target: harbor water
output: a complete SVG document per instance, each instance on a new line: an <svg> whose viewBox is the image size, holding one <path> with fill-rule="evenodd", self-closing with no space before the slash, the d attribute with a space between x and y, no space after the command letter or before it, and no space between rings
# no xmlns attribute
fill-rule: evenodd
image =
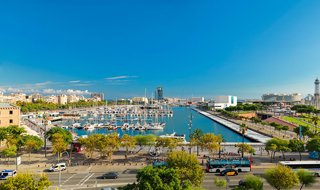
<svg viewBox="0 0 320 190"><path fill-rule="evenodd" d="M174 132L177 134L185 134L187 142L189 140L190 130L189 128L190 116L192 113L192 126L191 131L197 129L201 129L205 133L213 133L216 135L220 134L225 142L242 142L242 135L236 132L231 130L224 126L210 119L187 107L173 107L173 117L158 117L159 122L164 122L167 124L163 130L122 130L119 128L115 130L109 130L105 128L97 128L91 131L83 130L85 129L68 129L70 130L78 135L78 136L94 134L96 133L103 134L107 134L117 132L121 136L125 134L133 135L138 135L153 134L158 136L161 135L170 134ZM70 126L74 121L67 121L62 124ZM126 121L117 120L117 125L121 125ZM244 141L246 142L250 142L250 139L245 138ZM145 122L152 122L151 118ZM83 124L88 121L84 121L80 122Z"/></svg>

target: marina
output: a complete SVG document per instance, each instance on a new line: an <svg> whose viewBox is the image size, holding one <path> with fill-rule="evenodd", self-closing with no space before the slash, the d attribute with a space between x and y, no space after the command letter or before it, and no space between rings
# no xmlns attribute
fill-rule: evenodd
<svg viewBox="0 0 320 190"><path fill-rule="evenodd" d="M74 113L80 116L76 119L63 119L62 121L52 122L53 125L65 128L78 136L88 135L97 133L102 134L118 133L120 137L125 134L134 136L137 135L142 135L153 134L157 136L176 136L173 138L182 138L186 141L189 141L190 132L196 129L200 129L205 133L213 133L217 135L220 134L223 138L225 142L242 142L242 136L235 131L214 120L213 120L193 109L189 107L180 107L166 108L167 111L157 111L153 109L147 109L150 111L139 112L142 110L133 112L127 110L134 110L138 108L130 108L123 106L122 107L112 108L101 108L91 111L82 110ZM245 137L244 142L250 142L255 141ZM192 114L192 129L189 128L190 120Z"/></svg>

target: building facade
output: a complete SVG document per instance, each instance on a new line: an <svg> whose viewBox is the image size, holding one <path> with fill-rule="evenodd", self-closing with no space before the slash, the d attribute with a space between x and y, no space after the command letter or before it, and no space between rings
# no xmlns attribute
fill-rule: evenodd
<svg viewBox="0 0 320 190"><path fill-rule="evenodd" d="M314 101L314 106L316 109L320 109L320 98L319 85L320 83L318 78L317 78L314 83L315 85Z"/></svg>
<svg viewBox="0 0 320 190"><path fill-rule="evenodd" d="M302 100L301 96L302 95L298 93L288 94L281 94L272 93L268 94L263 94L262 96L262 100L265 102L286 102L291 103L300 102Z"/></svg>
<svg viewBox="0 0 320 190"><path fill-rule="evenodd" d="M11 125L15 125L20 126L20 107L18 107L8 103L0 103L0 127L6 127Z"/></svg>
<svg viewBox="0 0 320 190"><path fill-rule="evenodd" d="M99 101L104 101L105 100L104 93L92 93L91 96L92 99L97 99Z"/></svg>
<svg viewBox="0 0 320 190"><path fill-rule="evenodd" d="M216 96L214 100L214 108L217 109L224 109L231 106L237 106L237 96Z"/></svg>
<svg viewBox="0 0 320 190"><path fill-rule="evenodd" d="M163 88L161 87L157 87L157 88L155 92L155 100L160 101L164 99L163 92Z"/></svg>

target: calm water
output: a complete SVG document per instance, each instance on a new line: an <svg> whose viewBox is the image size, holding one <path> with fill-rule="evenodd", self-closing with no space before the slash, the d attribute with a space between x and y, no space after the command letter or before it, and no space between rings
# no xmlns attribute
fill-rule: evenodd
<svg viewBox="0 0 320 190"><path fill-rule="evenodd" d="M120 134L121 137L124 134L134 135L143 134L151 134L160 135L167 134L175 132L178 134L186 134L186 140L189 140L189 129L188 125L190 116L190 113L192 113L193 119L192 126L192 130L199 128L205 133L209 132L216 134L221 134L225 142L242 142L242 136L237 133L210 119L194 111L189 108L183 107L173 107L174 117L168 117L159 118L159 122L160 121L166 122L166 127L162 130L153 130L141 131L133 130L125 131L118 129L115 131ZM87 131L83 129L72 129L72 131L79 135L87 135L97 133L106 134L114 132L114 131L103 128L104 129L95 129L92 131ZM74 122L66 122L65 125L70 125ZM245 139L245 142L250 142L250 139ZM118 125L123 125L119 120Z"/></svg>

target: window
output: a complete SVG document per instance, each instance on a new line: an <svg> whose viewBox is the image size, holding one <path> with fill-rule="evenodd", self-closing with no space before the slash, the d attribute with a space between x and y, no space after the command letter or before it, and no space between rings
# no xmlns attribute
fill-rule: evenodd
<svg viewBox="0 0 320 190"><path fill-rule="evenodd" d="M10 118L9 123L13 123L13 120L11 119Z"/></svg>
<svg viewBox="0 0 320 190"><path fill-rule="evenodd" d="M9 114L12 115L13 113L12 109L11 111L10 109Z"/></svg>

